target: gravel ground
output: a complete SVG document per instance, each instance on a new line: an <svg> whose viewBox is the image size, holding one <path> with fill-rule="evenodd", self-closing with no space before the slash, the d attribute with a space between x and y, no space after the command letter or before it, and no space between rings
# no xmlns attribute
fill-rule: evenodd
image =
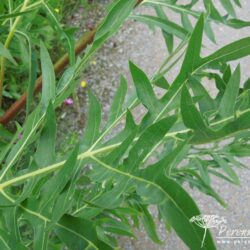
<svg viewBox="0 0 250 250"><path fill-rule="evenodd" d="M98 52L88 68L84 73L82 79L88 83L100 99L103 107L104 117L104 121L107 116L111 101L117 86L121 74L125 75L127 79L131 82L128 66L128 60L132 61L141 67L151 77L164 60L167 54L164 42L160 30L153 31L141 24L129 20L115 37L105 44L105 46ZM224 217L227 221L227 229L243 229L250 230L249 208L250 204L250 192L248 183L250 179L248 169L237 171L241 180L241 186L234 186L221 180L214 179L214 188L221 195L228 205L227 209L223 208L213 199L194 190L191 191L191 195L195 198L201 210L205 214L214 214ZM123 249L128 250L130 249L135 250L143 249L154 250L178 250L187 249L174 232L167 232L162 224L157 222L159 234L164 241L163 245L154 245L148 238L143 230L137 232L137 240L125 239L121 240ZM79 89L79 95L81 110L81 117L77 119L76 111L73 107L64 108L60 118L62 120L60 128L60 133L68 130L73 131L81 131L85 120L86 106L86 97L84 89ZM206 38L204 44L206 45L203 49L202 54L207 55L223 45L242 37L250 35L250 28L246 28L239 30L235 30L225 27L214 25L217 37L217 45L210 43ZM250 242L242 242L218 243L218 249L224 250L231 249L250 249ZM250 16L250 1L242 1L243 9L238 12L241 18L247 20ZM241 67L243 74L242 78L245 79L249 76L249 58L241 60ZM171 71L166 77L171 81L178 71L178 65L175 70ZM99 3L94 13L102 13L103 8ZM147 9L141 7L135 12L144 13L148 13ZM217 229L213 229L212 232L216 238L219 233ZM73 124L69 122L73 120L79 120ZM246 166L250 162L245 159ZM231 64L235 67L238 62ZM170 17L176 19L175 14Z"/></svg>

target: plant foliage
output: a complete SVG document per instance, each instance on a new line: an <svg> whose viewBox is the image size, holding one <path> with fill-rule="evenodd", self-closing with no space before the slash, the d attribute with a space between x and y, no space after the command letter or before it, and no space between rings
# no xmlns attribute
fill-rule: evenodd
<svg viewBox="0 0 250 250"><path fill-rule="evenodd" d="M201 13L194 8L199 0L192 0L188 5L180 5L178 1L146 0L141 4L155 10L156 15L131 15L132 11L136 4L136 0L118 0L112 2L92 44L83 55L75 60L71 40L62 28L47 1L32 1L23 9L10 9L9 13L0 15L0 20L6 23L25 16L36 15L42 6L59 32L68 42L68 50L71 57L71 65L57 81L46 45L39 41L41 67L43 78L41 102L30 113L32 100L31 95L26 120L22 126L18 125L14 136L1 126L0 177L0 249L91 249L114 249L118 247L117 236L136 237L133 229L142 223L150 238L156 243L161 244L150 208L151 204L156 207L160 218L165 223L167 228L171 227L190 249L201 249L204 230L189 219L201 213L192 197L183 185L185 183L214 198L224 206L224 201L214 190L211 184L211 176L216 176L238 185L239 179L236 174L235 167L243 167L236 157L250 155L249 141L250 117L250 95L248 82L242 85L240 66L233 70L229 63L250 55L250 37L235 41L204 57L201 51L204 32L214 43L215 37L211 24L213 22L236 28L248 26L249 22L237 19L234 8L240 5L240 1L220 1L228 14L224 16L217 10L212 0L204 0L205 12ZM151 79L133 62L128 62L135 90L127 95L127 80L122 77L106 121L102 121L101 105L92 91L88 91L88 118L84 134L72 151L67 153L62 160L56 149L56 120L55 109L73 92L80 74L94 53L116 32L128 17L161 29L170 54L162 66ZM164 77L170 69L183 58L182 65L178 74L170 85ZM212 97L203 85L206 77L211 78L218 91L216 97ZM7 47L0 43L1 56L15 66L15 58ZM208 230L202 249L212 250L217 248ZM140 122L135 122L134 107L144 106L146 111L142 114ZM181 23L175 23L168 18L168 8L181 16ZM30 82L28 90L31 94L35 67L30 62ZM155 92L157 85L163 94L160 99ZM5 9L11 1L4 1L0 8ZM29 62L35 61L30 49ZM25 30L16 33L29 36ZM124 124L121 130L115 130L120 124ZM179 44L175 49L174 40Z"/></svg>

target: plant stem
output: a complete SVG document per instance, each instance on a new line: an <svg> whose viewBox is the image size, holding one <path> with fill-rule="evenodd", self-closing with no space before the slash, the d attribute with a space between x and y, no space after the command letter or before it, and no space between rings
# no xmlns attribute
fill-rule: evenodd
<svg viewBox="0 0 250 250"><path fill-rule="evenodd" d="M55 171L60 168L65 164L66 160L65 160L63 161L62 161L46 167L45 168L41 168L39 169L9 180L0 184L0 192L6 188L7 187L12 185L16 183L20 183L26 180L32 178L36 178L34 177L49 173L50 172ZM108 146L92 151L87 151L78 155L77 159L80 160L81 160L92 157L95 155L106 152L108 152L113 149L119 146L120 144L121 143L116 143L118 144L115 144Z"/></svg>
<svg viewBox="0 0 250 250"><path fill-rule="evenodd" d="M205 231L203 236L202 243L201 247L203 248L206 235L207 231L207 227L205 227Z"/></svg>
<svg viewBox="0 0 250 250"><path fill-rule="evenodd" d="M89 240L82 235L78 233L70 228L57 222L56 225L61 228L68 231L69 232L74 234L78 237L82 238L83 239L87 242L91 249L100 249L98 248L93 243L93 242ZM37 212L27 208L24 206L20 204L16 205L18 206L19 207L29 214L36 217L45 222L45 225L47 222L51 222L51 219L46 217L40 213ZM0 191L1 194L8 200L15 205L15 200L13 199L7 194L3 191Z"/></svg>
<svg viewBox="0 0 250 250"><path fill-rule="evenodd" d="M20 98L20 99L15 102L5 113L1 118L0 116L0 123L5 124L7 124L10 120L14 118L17 113L25 106L27 98L27 93L25 92ZM83 34L83 35L79 40L75 48L75 52L76 54L80 54L87 46L89 44L94 41L93 40L97 29L97 26L96 28ZM54 70L56 74L57 74L63 71L63 69L67 66L69 62L69 58L68 54L66 54L60 58L54 65ZM34 94L36 94L41 90L42 84L42 76L41 76L37 78L35 86Z"/></svg>
<svg viewBox="0 0 250 250"><path fill-rule="evenodd" d="M6 188L10 186L18 183L22 183L28 179L34 178L41 175L50 173L51 172L58 170L65 164L66 160L59 162L39 169L34 171L29 172L26 174L16 177L13 178L1 183L0 186L0 192L1 192ZM88 158L92 158L100 154L109 152L118 147L121 143L116 143L111 145L102 147L97 149L90 149L87 151L79 154L77 158L79 160L87 159ZM191 129L183 129L185 130L181 130L174 132L170 132L165 135L164 138L171 137L172 137L178 134L182 134L187 133L191 131ZM234 116L232 116L222 120L216 122L210 125L212 126L216 124L223 123L229 120L234 118ZM250 113L250 108L239 113L239 116L244 114L248 112ZM227 138L233 134L229 134L223 139ZM133 140L135 141L138 140L138 137ZM4 174L8 171L4 171L6 172L1 176L4 177Z"/></svg>
<svg viewBox="0 0 250 250"><path fill-rule="evenodd" d="M1 57L0 62L0 109L2 105L3 89L3 85L5 73L5 58L3 57ZM11 42L15 33L17 26L21 18L21 16L17 16L11 28L4 45L5 48L8 49ZM27 6L28 6L29 0L25 0L21 9L21 12L26 10Z"/></svg>
<svg viewBox="0 0 250 250"><path fill-rule="evenodd" d="M10 0L8 0L9 14L13 13L12 12L12 4ZM10 18L10 30L13 24L12 18Z"/></svg>
<svg viewBox="0 0 250 250"><path fill-rule="evenodd" d="M20 99L15 102L4 114L0 119L0 123L2 124L6 124L17 115L18 112L25 106L27 98L27 96L26 91L20 98ZM98 24L94 29L84 34L83 35L79 40L75 48L75 52L76 54L80 54L87 46L89 44L94 41L93 40L96 32L99 27ZM59 73L67 66L69 61L69 57L66 53L62 58L60 58L54 66L55 73ZM37 80L36 82L34 94L38 93L41 89L42 83L42 77L40 76ZM35 7L40 4L44 2L42 0L38 2L30 5L26 8L30 8ZM136 6L137 6L143 2L143 0L138 0Z"/></svg>

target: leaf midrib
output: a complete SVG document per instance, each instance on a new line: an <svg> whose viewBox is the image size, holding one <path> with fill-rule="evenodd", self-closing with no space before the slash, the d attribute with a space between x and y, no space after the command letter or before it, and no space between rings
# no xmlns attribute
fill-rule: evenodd
<svg viewBox="0 0 250 250"><path fill-rule="evenodd" d="M113 172L115 172L121 175L126 176L130 179L134 179L138 181L138 182L142 182L150 186L153 186L162 192L167 198L168 199L164 200L159 204L158 205L164 204L166 202L164 201L170 200L181 213L185 218L189 221L190 218L187 217L183 211L171 196L161 187L155 183L137 176L131 175L130 173L124 172L109 165L103 162L97 158L93 156L91 158L96 162L103 166L105 168ZM198 240L201 240L198 235L193 224L191 222L190 224L193 229Z"/></svg>
<svg viewBox="0 0 250 250"><path fill-rule="evenodd" d="M56 225L68 231L85 240L88 244L92 246L96 249L99 250L99 249L94 243L90 241L82 235L67 227L59 223L56 223ZM20 204L16 205L18 206L25 211L30 214L35 216L40 219L46 222L50 222L51 220L48 218L42 215L41 214L31 210ZM0 193L5 197L11 202L14 204L16 202L11 197L2 190Z"/></svg>
<svg viewBox="0 0 250 250"><path fill-rule="evenodd" d="M28 179L33 178L40 175L49 173L50 172L55 171L62 167L63 165L66 161L62 161L57 163L28 173L11 179L0 184L0 192L5 189L5 188L14 184L19 183ZM78 155L77 159L80 160L86 159L98 154L107 152L117 147L122 143L117 143L111 145L100 148L96 150L90 151L85 152ZM190 132L193 130L186 128L188 129L178 130L180 131L166 133L165 138L170 137L172 137L176 135ZM211 126L218 125L223 123L236 117L232 116L224 119L213 123L212 122ZM246 113L250 112L250 108L245 110L238 113L238 118L242 115ZM233 134L234 133L230 133L228 136ZM238 130L237 133L239 132ZM134 138L137 139L139 138Z"/></svg>

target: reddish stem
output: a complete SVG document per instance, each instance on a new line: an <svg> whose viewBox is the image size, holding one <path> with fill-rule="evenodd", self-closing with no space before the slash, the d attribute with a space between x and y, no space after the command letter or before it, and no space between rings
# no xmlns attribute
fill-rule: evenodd
<svg viewBox="0 0 250 250"><path fill-rule="evenodd" d="M21 109L25 107L27 99L27 93L25 92L16 102L12 104L10 108L6 111L2 117L0 117L0 123L5 125L16 116ZM79 40L75 48L75 54L77 55L81 53L87 46L89 44L93 42L95 34L98 28L97 26L96 28L95 28L89 32L85 33ZM69 58L68 54L65 54L64 56L57 61L54 65L54 70L56 74L57 74L63 71L63 69L67 66L69 62ZM42 87L42 76L38 77L40 78L37 78L35 86L34 93L35 94L39 93ZM136 6L140 4L143 0L138 0Z"/></svg>
<svg viewBox="0 0 250 250"><path fill-rule="evenodd" d="M0 117L0 123L1 123L5 125L6 124L16 116L21 109L25 107L27 98L27 93L25 92L16 102L12 104L10 108L6 111L2 117ZM81 39L78 42L75 49L75 55L79 54L86 48L88 44L92 43L95 35L96 29L93 29L93 30L83 35ZM54 65L54 70L56 74L57 74L63 71L63 69L67 66L69 62L69 58L68 54L65 54L64 56L57 61ZM37 78L34 90L34 94L35 94L39 93L42 87L42 76L41 76Z"/></svg>

